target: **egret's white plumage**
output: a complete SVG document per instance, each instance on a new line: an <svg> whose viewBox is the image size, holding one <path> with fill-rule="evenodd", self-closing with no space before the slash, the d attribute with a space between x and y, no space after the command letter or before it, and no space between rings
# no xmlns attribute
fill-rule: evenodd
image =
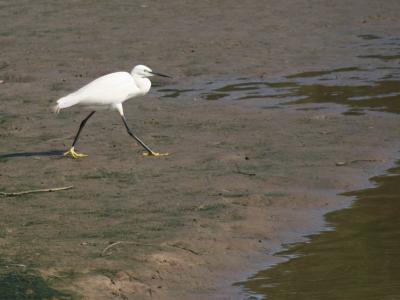
<svg viewBox="0 0 400 300"><path fill-rule="evenodd" d="M115 104L122 103L131 98L147 94L151 87L151 81L147 78L153 75L151 69L142 65L134 67L130 75L128 72L117 72L105 75L98 78L89 83L78 90L66 96L59 99L56 106L55 111L58 112L62 109L70 107L74 105L81 105L97 109L115 108Z"/></svg>
<svg viewBox="0 0 400 300"><path fill-rule="evenodd" d="M54 109L57 114L63 109L76 105L83 106L93 110L89 116L83 120L70 150L66 153L75 158L83 157L74 151L74 146L78 139L80 132L88 120L94 113L97 109L106 109L117 110L120 114L129 133L134 138L147 150L149 155L160 155L154 152L132 133L129 128L124 117L122 104L127 100L138 96L142 96L148 93L151 87L151 81L147 78L156 75L165 77L169 76L153 72L151 69L143 65L139 65L134 67L131 73L125 72L117 72L102 76L94 80L73 93L59 99Z"/></svg>

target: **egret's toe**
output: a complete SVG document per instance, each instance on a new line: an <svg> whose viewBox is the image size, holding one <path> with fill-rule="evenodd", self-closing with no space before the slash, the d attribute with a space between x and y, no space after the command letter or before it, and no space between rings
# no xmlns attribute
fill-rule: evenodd
<svg viewBox="0 0 400 300"><path fill-rule="evenodd" d="M143 155L146 156L167 156L170 154L168 153L161 153L150 151L152 152L144 152Z"/></svg>
<svg viewBox="0 0 400 300"><path fill-rule="evenodd" d="M86 157L88 156L88 155L75 152L74 147L71 147L68 151L64 153L64 156L70 156L75 159Z"/></svg>

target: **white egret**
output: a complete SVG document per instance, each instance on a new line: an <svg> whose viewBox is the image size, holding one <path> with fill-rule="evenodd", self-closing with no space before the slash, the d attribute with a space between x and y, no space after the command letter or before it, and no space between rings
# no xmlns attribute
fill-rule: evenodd
<svg viewBox="0 0 400 300"><path fill-rule="evenodd" d="M151 81L147 78L156 75L171 78L166 75L154 72L146 66L142 65L138 65L133 68L132 73L124 72L117 72L102 76L96 79L74 92L57 100L57 104L54 108L55 113L59 113L62 109L77 105L83 106L92 110L88 116L82 121L70 149L64 153L65 156L69 155L74 158L80 158L88 155L75 152L75 146L78 140L80 134L86 123L93 114L99 109L103 109L117 110L120 114L127 131L129 135L135 139L146 151L143 155L154 156L159 156L168 155L168 153L158 153L153 151L140 139L131 131L124 116L122 103L127 100L135 97L142 96L148 93L151 87Z"/></svg>

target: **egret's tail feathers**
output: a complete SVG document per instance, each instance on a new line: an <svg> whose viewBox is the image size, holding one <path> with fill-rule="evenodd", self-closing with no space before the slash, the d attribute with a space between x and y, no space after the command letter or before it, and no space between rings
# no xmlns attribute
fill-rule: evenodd
<svg viewBox="0 0 400 300"><path fill-rule="evenodd" d="M53 106L52 109L53 113L58 114L59 113L61 109L58 104L57 104Z"/></svg>
<svg viewBox="0 0 400 300"><path fill-rule="evenodd" d="M79 102L79 99L78 99L72 95L68 95L68 96L60 98L61 99L57 100L57 104L53 107L53 112L58 114L61 110L62 109L67 108L76 104Z"/></svg>

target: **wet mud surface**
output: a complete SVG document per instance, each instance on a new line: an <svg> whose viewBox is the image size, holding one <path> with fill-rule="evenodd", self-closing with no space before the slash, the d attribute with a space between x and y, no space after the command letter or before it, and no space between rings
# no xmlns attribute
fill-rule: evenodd
<svg viewBox="0 0 400 300"><path fill-rule="evenodd" d="M4 48L0 63L0 191L7 192L74 185L73 190L0 198L1 289L38 299L45 297L66 299L241 299L238 289L230 286L278 259L272 255L286 243L303 240L302 235L321 229L325 212L349 205L350 199L336 194L366 187L369 177L389 167L396 157L398 148L398 115L385 113L398 97L398 76L396 55L386 47L397 48L396 37L390 34L397 25L397 1L387 1L386 6L356 1L343 13L340 3L325 5L300 1L288 7L284 2L265 8L265 3L195 2L124 2L118 6L105 2L79 2L58 5L45 1L39 4L0 2L2 23L0 38ZM156 158L144 157L140 148L127 135L116 112L101 112L92 118L82 134L77 150L89 154L88 158L73 161L59 155L68 148L80 122L88 112L71 109L57 116L51 114L50 107L56 99L103 74L118 70L128 70L138 63L147 64L155 70L175 76L173 81L157 80L149 96L125 103L125 114L134 131L156 151L171 152L171 156Z"/></svg>

